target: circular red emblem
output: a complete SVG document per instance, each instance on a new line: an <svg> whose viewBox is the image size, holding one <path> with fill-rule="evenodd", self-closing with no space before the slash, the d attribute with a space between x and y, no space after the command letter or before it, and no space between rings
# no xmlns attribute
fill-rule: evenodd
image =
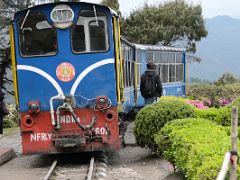
<svg viewBox="0 0 240 180"><path fill-rule="evenodd" d="M67 62L62 62L64 63L59 64L56 70L56 74L58 79L64 82L68 82L72 80L74 78L75 74L75 69L73 65Z"/></svg>

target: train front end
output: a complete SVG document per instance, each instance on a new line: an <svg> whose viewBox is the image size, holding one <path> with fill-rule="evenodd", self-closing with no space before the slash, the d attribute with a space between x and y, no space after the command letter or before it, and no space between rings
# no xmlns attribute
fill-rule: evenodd
<svg viewBox="0 0 240 180"><path fill-rule="evenodd" d="M22 144L22 154L44 154L68 152L93 151L102 150L107 148L120 149L117 104L117 96L118 88L117 84L116 61L116 37L113 18L115 21L117 18L113 11L106 7L94 4L84 3L52 3L33 7L19 12L15 14L14 21L10 29L11 39L13 74L16 101L18 105L20 113Z"/></svg>

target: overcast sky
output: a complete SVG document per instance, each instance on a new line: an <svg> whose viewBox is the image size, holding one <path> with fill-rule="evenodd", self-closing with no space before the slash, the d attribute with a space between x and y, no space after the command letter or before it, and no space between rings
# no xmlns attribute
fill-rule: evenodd
<svg viewBox="0 0 240 180"><path fill-rule="evenodd" d="M204 18L211 18L215 16L222 15L228 15L232 17L239 18L240 18L240 0L188 0L188 2L191 2L195 4L200 4L202 5ZM163 2L168 0L119 0L120 5L120 9L123 15L127 15L135 8L141 6L146 2L149 4L155 4L159 2ZM102 0L81 0L87 2L92 2L97 3L101 1Z"/></svg>

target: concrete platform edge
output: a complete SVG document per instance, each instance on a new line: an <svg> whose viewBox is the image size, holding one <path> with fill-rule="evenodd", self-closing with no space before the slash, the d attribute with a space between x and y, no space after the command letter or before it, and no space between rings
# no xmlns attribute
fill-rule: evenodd
<svg viewBox="0 0 240 180"><path fill-rule="evenodd" d="M11 148L4 148L0 147L0 165L1 165L15 157L16 157L16 155L15 151Z"/></svg>

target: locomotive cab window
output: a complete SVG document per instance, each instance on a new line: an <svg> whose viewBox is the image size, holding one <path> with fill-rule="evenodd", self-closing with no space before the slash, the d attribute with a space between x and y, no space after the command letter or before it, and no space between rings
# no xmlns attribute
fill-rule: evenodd
<svg viewBox="0 0 240 180"><path fill-rule="evenodd" d="M97 11L95 12L92 10L82 10L80 13L79 17L75 25L73 26L71 34L71 40L72 48L75 53L94 52L99 52L108 50L109 46L108 42L107 21L107 19L106 14Z"/></svg>
<svg viewBox="0 0 240 180"><path fill-rule="evenodd" d="M56 54L57 50L57 37L55 28L51 25L48 22L44 14L40 13L35 13L31 14L31 12L28 16L27 13L25 16L21 17L18 23L19 40L20 50L21 55L25 57L34 56L42 56L52 55Z"/></svg>
<svg viewBox="0 0 240 180"><path fill-rule="evenodd" d="M84 25L77 25L73 27L72 34L72 43L73 43L72 45L74 52L85 52L86 50L85 38Z"/></svg>
<svg viewBox="0 0 240 180"><path fill-rule="evenodd" d="M106 44L105 29L105 25L103 21L99 21L97 22L93 21L89 23L89 28L91 51L102 51L106 50Z"/></svg>

